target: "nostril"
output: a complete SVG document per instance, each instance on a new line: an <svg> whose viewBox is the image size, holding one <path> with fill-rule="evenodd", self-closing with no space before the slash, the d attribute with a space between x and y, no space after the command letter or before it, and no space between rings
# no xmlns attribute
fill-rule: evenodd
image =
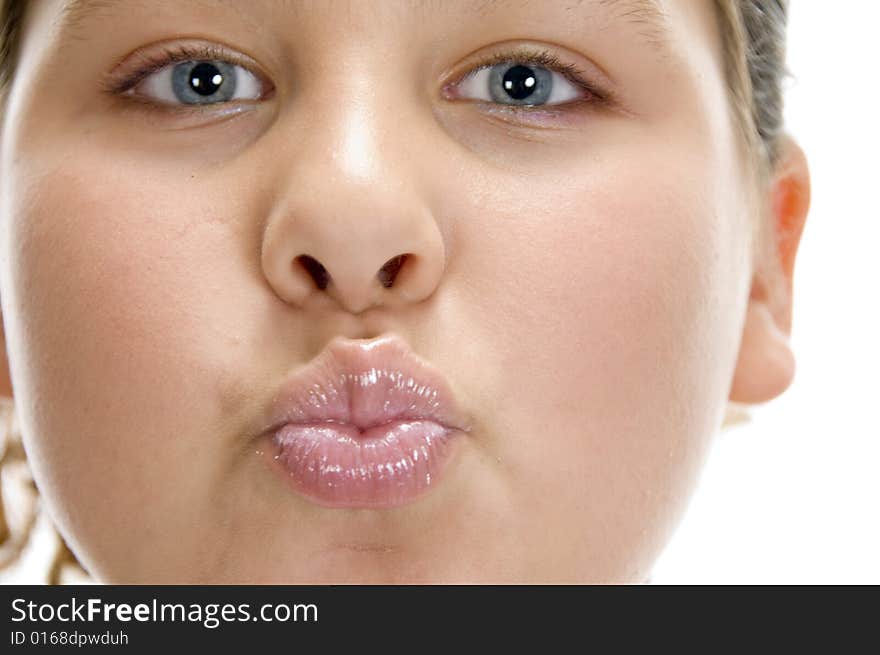
<svg viewBox="0 0 880 655"><path fill-rule="evenodd" d="M406 260L408 256L406 253L395 257L386 262L380 270L377 275L380 282L384 287L389 288L393 285L395 279Z"/></svg>
<svg viewBox="0 0 880 655"><path fill-rule="evenodd" d="M295 260L307 271L314 281L317 287L321 290L325 290L330 280L330 276L326 268L315 259L307 255L300 255Z"/></svg>

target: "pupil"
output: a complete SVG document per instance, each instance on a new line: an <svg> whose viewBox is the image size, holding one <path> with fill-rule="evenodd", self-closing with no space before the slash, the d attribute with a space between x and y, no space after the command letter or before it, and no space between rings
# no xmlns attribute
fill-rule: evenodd
<svg viewBox="0 0 880 655"><path fill-rule="evenodd" d="M218 68L214 65L210 63L200 63L191 69L189 80L189 86L197 93L204 96L208 96L214 94L221 85L223 81L223 77Z"/></svg>
<svg viewBox="0 0 880 655"><path fill-rule="evenodd" d="M503 77L503 85L505 89L514 99L519 100L523 99L532 94L537 83L537 79L531 69L525 66L517 65L508 70Z"/></svg>

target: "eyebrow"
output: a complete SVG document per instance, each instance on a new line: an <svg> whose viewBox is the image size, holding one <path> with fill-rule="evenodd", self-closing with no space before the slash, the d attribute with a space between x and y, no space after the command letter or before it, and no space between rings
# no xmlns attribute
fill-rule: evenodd
<svg viewBox="0 0 880 655"><path fill-rule="evenodd" d="M618 20L625 20L635 26L646 43L661 53L667 53L669 44L669 18L661 0L599 0L598 4L615 13L614 18ZM578 0L579 4L584 0Z"/></svg>
<svg viewBox="0 0 880 655"><path fill-rule="evenodd" d="M662 0L595 0L589 4L603 9L610 17L609 22L625 21L635 26L645 42L659 52L665 52L667 48L668 18L662 4ZM61 13L60 22L63 32L74 32L87 20L104 11L118 9L121 5L137 2L149 4L143 0L66 0ZM434 0L414 0L410 8L425 15L431 11L446 10L451 6L447 3ZM467 11L479 15L489 12L505 0L473 0ZM285 6L285 10L296 13L305 9L303 0L278 0ZM193 4L210 7L217 7L216 0L184 0ZM580 7L586 0L570 0L570 4L564 10L569 11Z"/></svg>

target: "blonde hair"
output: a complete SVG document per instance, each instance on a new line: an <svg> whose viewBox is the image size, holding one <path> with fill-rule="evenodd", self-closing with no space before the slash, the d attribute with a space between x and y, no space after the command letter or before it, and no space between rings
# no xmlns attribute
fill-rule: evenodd
<svg viewBox="0 0 880 655"><path fill-rule="evenodd" d="M14 403L10 398L0 397L0 583L47 584L85 583L90 581L89 575L79 563L54 526L43 504L27 461ZM42 578L36 581L32 571L40 571Z"/></svg>
<svg viewBox="0 0 880 655"><path fill-rule="evenodd" d="M778 138L782 130L782 80L785 75L785 32L788 9L788 0L715 0L725 59L725 70L734 120L758 181L767 179L778 155ZM35 567L43 571L42 583L55 584L88 582L90 578L53 525L38 491L26 457L13 400L0 397L0 581L35 582L30 573ZM0 116L5 105L7 92L14 76L26 4L25 0L0 0ZM722 430L749 420L747 406L728 402L721 426Z"/></svg>

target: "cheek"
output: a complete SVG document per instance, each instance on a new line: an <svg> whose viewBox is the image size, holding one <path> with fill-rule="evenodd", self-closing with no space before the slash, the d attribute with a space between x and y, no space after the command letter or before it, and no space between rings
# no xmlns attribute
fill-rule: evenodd
<svg viewBox="0 0 880 655"><path fill-rule="evenodd" d="M235 409L241 407L243 390L234 385L249 336L242 323L258 314L263 295L245 283L259 278L242 253L250 242L227 217L238 215L239 208L224 204L225 198L197 193L198 180L85 154L49 172L20 174L31 183L18 194L11 239L19 335L21 398L31 454L42 489L52 498L61 527L85 546L78 551L107 563L101 551L131 552L107 537L106 523L116 526L127 542L171 549L223 512L223 501L200 502L217 488L236 454ZM173 561L174 554L144 548L131 557ZM161 537L178 533L180 541Z"/></svg>
<svg viewBox="0 0 880 655"><path fill-rule="evenodd" d="M561 178L533 175L526 189L504 179L487 186L500 191L484 203L494 211L483 220L478 216L461 240L469 283L472 330L484 347L472 390L497 416L492 432L500 463L525 514L541 515L548 526L555 519L569 526L576 506L580 525L606 530L605 539L631 555L627 545L665 534L671 516L680 508L703 460L707 439L717 427L736 355L746 248L742 209L728 197L721 167L674 154L653 162L648 147L619 165L610 163ZM604 541L584 532L580 552L591 552L593 564L614 556L615 548L594 549Z"/></svg>

